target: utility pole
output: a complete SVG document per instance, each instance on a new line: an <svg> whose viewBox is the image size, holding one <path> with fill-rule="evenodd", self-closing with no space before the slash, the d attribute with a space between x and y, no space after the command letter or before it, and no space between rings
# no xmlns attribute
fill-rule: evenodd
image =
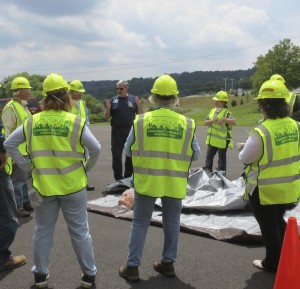
<svg viewBox="0 0 300 289"><path fill-rule="evenodd" d="M225 84L225 92L226 90L226 82L228 78L224 78Z"/></svg>
<svg viewBox="0 0 300 289"><path fill-rule="evenodd" d="M230 79L231 81L231 90L233 90L233 83L234 79Z"/></svg>
<svg viewBox="0 0 300 289"><path fill-rule="evenodd" d="M234 93L233 92L233 83L234 79L230 79L231 81L231 89L230 94Z"/></svg>

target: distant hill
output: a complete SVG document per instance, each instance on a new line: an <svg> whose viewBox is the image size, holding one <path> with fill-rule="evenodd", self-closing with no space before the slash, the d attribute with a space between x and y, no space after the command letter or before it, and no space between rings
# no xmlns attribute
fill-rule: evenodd
<svg viewBox="0 0 300 289"><path fill-rule="evenodd" d="M228 92L231 88L235 89L239 88L246 89L251 89L252 86L250 77L255 73L255 68L245 70L225 71L205 71L187 72L170 74L177 82L178 88L180 92L180 96L184 96L214 92L225 89L225 77L226 79L226 89ZM83 82L86 92L101 100L108 98L116 94L115 90L116 84L118 80L106 80L102 81L87 81ZM149 96L155 78L133 78L127 82L129 82L129 93L142 97L145 97Z"/></svg>

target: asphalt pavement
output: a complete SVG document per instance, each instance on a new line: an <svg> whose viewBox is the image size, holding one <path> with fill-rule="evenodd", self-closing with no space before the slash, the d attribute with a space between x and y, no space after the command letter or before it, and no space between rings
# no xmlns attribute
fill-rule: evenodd
<svg viewBox="0 0 300 289"><path fill-rule="evenodd" d="M93 213L89 213L90 232L93 240L95 259L98 272L94 288L117 289L147 289L151 288L160 289L168 288L193 289L273 289L276 274L260 271L252 266L252 260L264 258L264 247L260 245L231 243L219 241L207 237L181 232L178 250L178 258L175 266L177 277L173 278L163 277L152 268L154 262L160 260L163 241L163 233L161 227L150 226L148 233L140 273L141 281L137 283L129 283L118 275L119 266L125 264L130 231L131 222ZM72 248L66 225L60 213L57 223L54 238L54 244L49 264L50 276L48 289L75 289L80 288L81 272ZM33 264L32 247L32 241L35 223L33 213L31 217L19 219L20 225L14 242L11 248L13 255L25 254L27 258L27 264L17 269L0 273L0 289L20 289L35 288L33 276L30 270ZM113 181L113 175L111 167L110 126L93 126L91 130L102 145L101 155L94 169L89 175L89 183L97 188L94 192L88 192L89 199L94 199L100 197L108 184ZM239 177L243 170L243 166L237 158L238 153L236 149L228 150L227 178L233 180ZM206 132L206 127L197 127L197 136L201 149L201 159L193 163L192 168L198 168L203 166L206 152L205 138ZM244 142L251 128L247 127L234 127L233 136L235 143Z"/></svg>

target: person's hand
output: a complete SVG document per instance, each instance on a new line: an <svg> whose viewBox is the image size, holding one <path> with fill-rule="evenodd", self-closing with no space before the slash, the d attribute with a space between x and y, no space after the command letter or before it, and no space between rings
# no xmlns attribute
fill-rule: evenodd
<svg viewBox="0 0 300 289"><path fill-rule="evenodd" d="M7 153L0 153L0 169L1 169L6 165L8 157Z"/></svg>
<svg viewBox="0 0 300 289"><path fill-rule="evenodd" d="M138 106L141 105L141 102L138 96L135 96L135 101Z"/></svg>
<svg viewBox="0 0 300 289"><path fill-rule="evenodd" d="M106 102L106 109L109 110L110 110L111 106L111 102L110 99L107 99Z"/></svg>
<svg viewBox="0 0 300 289"><path fill-rule="evenodd" d="M245 145L245 143L237 143L236 146L237 149L240 153L242 151Z"/></svg>
<svg viewBox="0 0 300 289"><path fill-rule="evenodd" d="M224 118L222 117L220 118L216 118L216 120L217 124L221 124L224 120Z"/></svg>
<svg viewBox="0 0 300 289"><path fill-rule="evenodd" d="M211 123L216 123L214 122L218 123L218 118L216 117L217 118L213 118L211 121Z"/></svg>

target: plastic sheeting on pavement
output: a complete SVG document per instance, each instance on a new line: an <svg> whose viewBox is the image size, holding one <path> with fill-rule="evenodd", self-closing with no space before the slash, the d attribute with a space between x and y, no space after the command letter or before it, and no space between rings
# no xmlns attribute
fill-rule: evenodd
<svg viewBox="0 0 300 289"><path fill-rule="evenodd" d="M221 172L214 172L208 175L204 170L200 169L189 176L187 191L187 195L183 202L183 207L181 217L181 230L183 231L210 236L218 240L226 241L251 242L262 242L259 226L249 208L247 202L243 199L245 186L243 178L241 177L233 181L228 180ZM124 191L132 186L132 180L130 178L111 183L107 188L105 196L88 202L88 209L89 211L124 219L131 220L133 215L132 211L123 206L118 204L119 197ZM152 224L162 225L162 214L160 209L161 203L159 197L156 202L156 207L152 216ZM287 217L292 215L300 218L300 209L297 207L287 213Z"/></svg>

